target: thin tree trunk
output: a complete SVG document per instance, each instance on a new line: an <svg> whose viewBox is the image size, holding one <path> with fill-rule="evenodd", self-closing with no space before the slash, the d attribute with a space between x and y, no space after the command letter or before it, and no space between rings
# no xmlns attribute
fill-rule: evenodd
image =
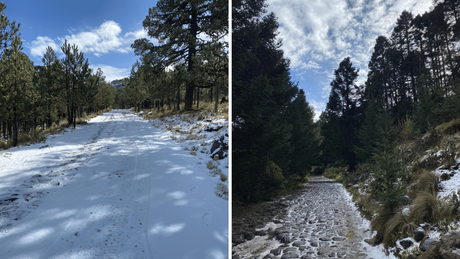
<svg viewBox="0 0 460 259"><path fill-rule="evenodd" d="M218 108L219 92L218 85L216 82L215 86L216 90L215 88L215 112L217 115Z"/></svg>

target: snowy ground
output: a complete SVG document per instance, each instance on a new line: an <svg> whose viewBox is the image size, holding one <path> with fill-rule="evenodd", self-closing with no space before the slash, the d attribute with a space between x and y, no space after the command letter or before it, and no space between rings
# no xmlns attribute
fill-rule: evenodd
<svg viewBox="0 0 460 259"><path fill-rule="evenodd" d="M152 122L144 120L128 111L119 111L106 113L91 120L88 124L63 134L49 137L46 142L0 152L0 258L226 258L228 254L228 201L216 195L216 186L223 181L217 177L211 177L206 163L210 154L202 153L194 155L184 148L190 141L179 142L172 140L170 132L152 126ZM224 176L229 173L224 160L220 160L221 165L216 166Z"/></svg>

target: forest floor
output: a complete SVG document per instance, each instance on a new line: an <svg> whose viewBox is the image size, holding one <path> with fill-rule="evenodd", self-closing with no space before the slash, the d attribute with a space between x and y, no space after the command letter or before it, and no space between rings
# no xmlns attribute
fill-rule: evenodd
<svg viewBox="0 0 460 259"><path fill-rule="evenodd" d="M223 180L210 175L207 160L215 162L209 156L209 152L197 152L193 154L189 151L190 146L199 146L191 140L182 139L170 131L151 125L159 122L145 120L127 110L114 110L97 117L71 131L61 134L49 136L47 142L0 151L0 252L2 258L226 258L228 254L228 201L216 195L216 187ZM215 138L227 132L225 122L221 130L200 135L201 145L210 148ZM215 165L221 175L228 175L228 158ZM208 119L206 123L202 123L199 127L208 127L216 120ZM180 118L175 121L180 125Z"/></svg>
<svg viewBox="0 0 460 259"><path fill-rule="evenodd" d="M283 258L372 258L376 259L383 258L396 258L392 256L387 256L384 252L382 245L374 247L367 244L364 240L372 237L369 221L361 217L352 201L351 197L342 185L323 177L312 177L310 182L305 184L301 190L274 201L253 206L244 210L237 211L238 217L233 219L233 241L232 258ZM249 232L250 227L254 232Z"/></svg>

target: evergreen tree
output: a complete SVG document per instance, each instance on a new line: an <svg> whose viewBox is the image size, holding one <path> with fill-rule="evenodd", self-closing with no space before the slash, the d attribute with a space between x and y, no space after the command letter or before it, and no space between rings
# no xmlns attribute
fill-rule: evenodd
<svg viewBox="0 0 460 259"><path fill-rule="evenodd" d="M276 191L269 185L274 181L282 185L279 172L286 174L290 166L291 143L290 145L292 127L287 120L286 116L288 107L298 91L296 85L290 81L289 62L283 57L283 53L280 49L281 42L276 39L278 24L273 13L263 16L262 11L250 12L254 17L243 16L245 21L233 20L233 75L232 96L233 104L232 108L233 124L233 193L236 199L247 201L255 201L271 197ZM234 5L233 13L248 12L238 5ZM263 6L264 1L260 0L258 6ZM243 1L238 3L244 5Z"/></svg>
<svg viewBox="0 0 460 259"><path fill-rule="evenodd" d="M300 89L296 99L289 105L288 112L289 122L292 126L292 133L291 137L292 153L290 156L291 163L290 164L290 173L295 174L301 177L305 177L311 170L312 166L316 166L320 164L320 157L321 153L319 148L320 142L319 130L313 121L314 112L308 104L306 100L304 91Z"/></svg>
<svg viewBox="0 0 460 259"><path fill-rule="evenodd" d="M95 93L95 84L89 84L88 80L91 74L91 70L89 68L88 60L84 58L84 53L80 52L75 44L71 46L66 39L61 49L64 54L64 57L61 61L64 71L62 79L65 90L67 109L67 116L69 123L74 125L75 128L78 110L80 107L81 109L83 105L88 104L92 101L91 99Z"/></svg>
<svg viewBox="0 0 460 259"><path fill-rule="evenodd" d="M323 143L323 153L328 155L327 160L329 163L343 160L347 163L352 171L357 162L355 153L353 148L358 139L357 134L357 130L359 126L359 120L360 112L359 107L362 94L359 87L354 83L357 79L359 70L353 67L349 57L343 60L335 71L335 78L331 83L331 91L326 109L325 114L321 116L321 130L325 140Z"/></svg>
<svg viewBox="0 0 460 259"><path fill-rule="evenodd" d="M40 82L38 83L39 87L40 94L42 98L43 111L47 127L51 127L53 120L56 120L57 112L58 110L56 106L60 101L62 94L61 86L60 85L62 73L62 66L53 49L48 46L42 60L43 66L40 70Z"/></svg>
<svg viewBox="0 0 460 259"><path fill-rule="evenodd" d="M11 111L11 117L13 125L13 146L17 146L18 142L19 128L19 122L27 117L29 111L27 106L32 100L33 80L34 72L33 64L29 59L22 51L22 42L19 37L15 35L11 45L11 49L7 49L2 56L2 77L8 93L6 102L5 102L7 110Z"/></svg>
<svg viewBox="0 0 460 259"><path fill-rule="evenodd" d="M143 22L143 26L147 30L150 37L158 39L160 45L155 46L146 39L142 39L136 40L132 46L135 50L136 54L141 56L145 59L147 63L163 63L167 66L180 63L186 63L190 77L187 83L185 98L185 109L189 111L192 107L194 88L196 86L194 78L190 78L196 66L196 56L202 51L207 48L209 44L219 41L227 34L228 12L227 1L221 0L160 0L155 7L149 8L149 14ZM209 36L212 40L207 41L197 35L201 34Z"/></svg>
<svg viewBox="0 0 460 259"><path fill-rule="evenodd" d="M373 161L373 168L372 172L374 179L371 183L371 192L384 206L387 210L394 212L395 209L407 202L404 196L404 187L401 180L404 174L404 172L400 157L396 148L397 140L397 131L393 125L393 120L387 112L382 112L378 118L377 129L380 136L380 140L373 152L372 163Z"/></svg>
<svg viewBox="0 0 460 259"><path fill-rule="evenodd" d="M360 161L368 161L375 149L377 145L380 141L380 135L377 129L377 125L379 120L378 115L379 112L378 105L372 100L367 103L365 111L364 119L358 133L358 137L359 141L356 146L356 150L357 156Z"/></svg>

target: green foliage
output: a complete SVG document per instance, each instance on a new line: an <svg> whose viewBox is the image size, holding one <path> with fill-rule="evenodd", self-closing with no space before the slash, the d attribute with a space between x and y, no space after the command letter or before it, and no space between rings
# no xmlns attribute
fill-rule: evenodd
<svg viewBox="0 0 460 259"><path fill-rule="evenodd" d="M381 141L376 148L372 160L374 165L372 171L374 178L371 184L371 193L390 210L394 210L407 202L407 200L404 196L404 186L401 180L405 173L401 164L399 155L396 149L396 130L393 126L393 121L387 113L383 113L381 120L378 124L378 130L381 137Z"/></svg>
<svg viewBox="0 0 460 259"><path fill-rule="evenodd" d="M348 171L348 167L346 166L342 166L344 167L327 167L323 174L324 177L331 179L335 181L340 182L342 181L344 175L346 175Z"/></svg>
<svg viewBox="0 0 460 259"><path fill-rule="evenodd" d="M292 150L298 149L299 154L305 151L301 145L311 145L297 138L294 134L311 134L315 131L309 127L312 123L307 103L295 84L290 81L289 62L283 56L280 42L276 39L278 26L274 14L265 15L261 12L255 11L248 20L235 20L232 34L233 46L232 112L233 150L233 194L235 199L245 202L253 202L273 196L278 190L286 187L282 181L293 174L301 176L308 172L311 161L294 161L293 157L299 155ZM241 9L243 6L233 5L233 13L249 11ZM302 120L293 124L289 114ZM274 182L274 185L267 184L267 178ZM244 1L235 3L245 5ZM308 114L296 114L304 111ZM293 102L297 94L298 100ZM298 110L292 106L299 106Z"/></svg>
<svg viewBox="0 0 460 259"><path fill-rule="evenodd" d="M287 116L292 127L291 138L290 140L291 144L290 167L289 169L290 173L298 175L301 178L305 177L311 170L313 166L320 164L320 141L319 128L314 124L313 119L314 114L312 109L306 101L304 91L301 89L298 94L296 99L289 105Z"/></svg>
<svg viewBox="0 0 460 259"><path fill-rule="evenodd" d="M414 136L414 126L415 126L413 122L407 114L404 120L399 120L399 142L402 143L406 143L413 140Z"/></svg>
<svg viewBox="0 0 460 259"><path fill-rule="evenodd" d="M266 188L267 193L270 194L277 192L277 191L285 188L286 181L284 177L281 169L272 161L268 161L265 167L264 182L264 184Z"/></svg>
<svg viewBox="0 0 460 259"><path fill-rule="evenodd" d="M328 155L329 160L334 160L325 162L331 163L341 160L345 160L352 171L357 163L356 155L354 147L358 140L359 113L359 99L360 89L355 83L358 77L359 69L354 68L348 56L339 64L339 68L334 71L335 78L331 83L331 91L327 105L326 110L321 117L321 132L324 138L323 147L323 153Z"/></svg>
<svg viewBox="0 0 460 259"><path fill-rule="evenodd" d="M167 67L171 65L186 64L187 68L185 100L185 109L191 111L194 93L194 88L197 84L194 75L197 67L201 66L199 56L212 45L220 41L228 32L228 6L224 0L203 0L193 1L181 0L177 1L165 0L161 0L157 2L155 7L149 8L149 12L143 23L144 28L147 30L150 37L158 39L160 45L156 46L144 38L136 40L132 45L136 55L142 56L143 62L156 66ZM210 37L212 40L204 40L203 37L197 37L200 33ZM204 76L200 73L199 77Z"/></svg>

